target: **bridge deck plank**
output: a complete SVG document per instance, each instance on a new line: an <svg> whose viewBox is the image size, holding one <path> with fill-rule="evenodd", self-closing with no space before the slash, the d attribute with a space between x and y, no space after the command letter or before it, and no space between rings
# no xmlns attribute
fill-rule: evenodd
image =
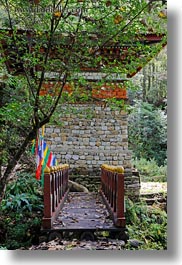
<svg viewBox="0 0 182 265"><path fill-rule="evenodd" d="M111 230L115 228L113 222L110 218L109 213L99 194L97 193L70 192L66 201L63 207L54 223L52 229L69 230L69 229L78 230L87 229L87 230L91 229L96 230Z"/></svg>

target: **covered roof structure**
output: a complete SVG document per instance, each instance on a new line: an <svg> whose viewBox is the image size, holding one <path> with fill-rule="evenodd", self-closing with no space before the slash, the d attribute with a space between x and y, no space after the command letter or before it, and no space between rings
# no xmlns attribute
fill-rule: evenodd
<svg viewBox="0 0 182 265"><path fill-rule="evenodd" d="M102 56L102 63L100 62L94 66L89 66L84 63L86 62L80 62L80 73L73 73L75 79L83 75L87 80L92 82L108 76L108 73L102 72L103 65L107 67L108 62L116 66L119 62L121 70L119 74L113 73L107 78L113 80L111 81L121 82L127 78L134 76L137 72L141 70L143 66L156 56L159 51L166 45L166 34L145 33L147 34L136 34L132 41L125 43L112 43L111 41L102 47L93 47L91 51L90 50L91 56ZM34 52L36 44L39 40L33 31L20 29L16 32L18 37L22 42L22 46L20 52L16 52L17 48L10 39L13 35L13 31L9 29L0 29L0 39L2 48L1 51L1 56L5 57L5 62L8 73L15 75L24 74L24 70L23 63L20 58L29 53ZM52 60L56 59L65 60L61 58L62 54L62 49L69 49L69 43L60 44L56 42L52 44L49 55ZM46 55L46 46L45 48L42 41L38 51L42 57ZM59 73L59 65L56 68L49 71L48 76L53 79L57 72ZM38 72L41 71L42 67L40 63L35 65L33 70ZM132 69L126 66L132 64L134 65L133 69ZM155 47L155 52L151 52L151 48ZM146 52L145 47L149 47ZM122 68L126 70L122 73ZM141 49L141 45L143 46L143 50ZM62 39L62 36L58 37Z"/></svg>

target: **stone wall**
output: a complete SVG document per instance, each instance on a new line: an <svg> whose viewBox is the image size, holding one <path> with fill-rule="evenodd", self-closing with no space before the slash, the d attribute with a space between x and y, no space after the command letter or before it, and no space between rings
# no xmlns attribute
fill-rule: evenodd
<svg viewBox="0 0 182 265"><path fill-rule="evenodd" d="M132 176L131 153L128 149L128 144L127 115L124 111L112 110L108 107L97 105L70 105L62 107L59 111L60 113L60 120L63 126L49 125L48 124L45 130L45 136L48 144L60 163L68 163L70 166L71 175L76 176L84 176L91 177L100 175L100 166L104 163L112 165L121 165L125 168L126 184L126 189L139 190L139 180Z"/></svg>

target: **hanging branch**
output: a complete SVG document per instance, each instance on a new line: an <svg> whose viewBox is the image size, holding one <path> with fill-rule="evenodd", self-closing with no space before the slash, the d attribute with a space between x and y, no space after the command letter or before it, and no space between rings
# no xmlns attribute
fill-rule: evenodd
<svg viewBox="0 0 182 265"><path fill-rule="evenodd" d="M120 33L124 32L125 29L131 24L132 24L133 21L138 17L139 17L139 16L149 5L149 3L145 5L132 19L124 26L120 29L113 35L103 42L95 52L94 50L94 54L96 52L103 47L108 43L114 38L120 34Z"/></svg>

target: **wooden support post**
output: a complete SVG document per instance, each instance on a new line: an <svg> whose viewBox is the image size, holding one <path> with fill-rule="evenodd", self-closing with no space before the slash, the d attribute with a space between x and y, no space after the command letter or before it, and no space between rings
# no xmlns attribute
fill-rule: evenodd
<svg viewBox="0 0 182 265"><path fill-rule="evenodd" d="M45 172L44 179L44 195L46 194L46 196L44 196L44 211L43 223L43 227L48 229L51 228L52 209L52 200L51 183L51 173L49 168L47 168Z"/></svg>
<svg viewBox="0 0 182 265"><path fill-rule="evenodd" d="M51 172L52 180L52 186L51 184L52 189L51 194L52 192L52 212L54 212L56 207L55 208L56 203L54 202L56 202L55 193L55 171L53 170L52 174Z"/></svg>
<svg viewBox="0 0 182 265"><path fill-rule="evenodd" d="M44 172L44 207L43 228L46 229L51 229L52 225L54 221L57 217L67 197L69 191L68 184L68 165L66 164L61 165L63 166L47 167L46 168Z"/></svg>
<svg viewBox="0 0 182 265"><path fill-rule="evenodd" d="M124 168L121 166L111 166L104 164L103 164L101 168L101 188L100 193L107 208L109 212L112 217L115 226L124 228L126 223L125 221L124 210Z"/></svg>
<svg viewBox="0 0 182 265"><path fill-rule="evenodd" d="M117 183L116 206L116 218L115 222L116 226L123 227L124 227L126 222L125 223L124 210L124 175L122 173L118 173L117 176Z"/></svg>

